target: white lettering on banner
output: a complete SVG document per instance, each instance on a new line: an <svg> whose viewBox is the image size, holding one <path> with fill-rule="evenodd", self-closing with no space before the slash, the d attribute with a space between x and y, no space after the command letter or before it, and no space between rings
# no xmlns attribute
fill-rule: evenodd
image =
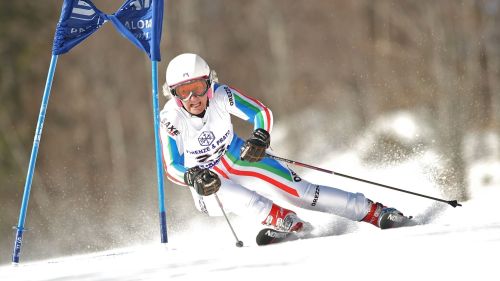
<svg viewBox="0 0 500 281"><path fill-rule="evenodd" d="M80 0L78 1L78 5L82 6L91 7L90 4L87 3L87 2Z"/></svg>
<svg viewBox="0 0 500 281"><path fill-rule="evenodd" d="M142 40L140 39L149 40L151 37L149 32L142 32L144 33L140 32L142 33L134 33L134 35L137 39Z"/></svg>
<svg viewBox="0 0 500 281"><path fill-rule="evenodd" d="M81 28L81 27L79 28L71 28L70 32L71 34L76 33L80 33L85 32L85 28Z"/></svg>
<svg viewBox="0 0 500 281"><path fill-rule="evenodd" d="M78 5L72 9L71 19L72 18L87 21L91 20L95 17L93 17L96 13L92 7L87 2L83 1L78 1Z"/></svg>
<svg viewBox="0 0 500 281"><path fill-rule="evenodd" d="M151 4L151 0L145 0L141 1L139 0L135 0L130 3L130 6L135 6L136 10L140 10L144 8L147 9L149 8ZM143 4L140 3L142 2Z"/></svg>
<svg viewBox="0 0 500 281"><path fill-rule="evenodd" d="M152 26L152 19L147 19L149 20L140 20L136 22L132 21L126 21L124 25L128 28L126 29L133 30L140 29L151 28Z"/></svg>
<svg viewBox="0 0 500 281"><path fill-rule="evenodd" d="M95 12L93 9L88 9L74 8L72 11L72 13L86 16L90 16L96 13Z"/></svg>

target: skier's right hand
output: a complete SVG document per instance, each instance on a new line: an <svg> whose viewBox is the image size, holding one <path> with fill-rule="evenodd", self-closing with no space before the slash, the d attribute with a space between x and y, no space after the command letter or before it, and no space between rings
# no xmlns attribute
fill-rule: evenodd
<svg viewBox="0 0 500 281"><path fill-rule="evenodd" d="M217 192L221 186L221 182L219 176L212 171L208 169L203 169L197 166L196 166L189 169L184 175L184 181L187 185L192 187L196 190L199 195L206 196L210 195Z"/></svg>

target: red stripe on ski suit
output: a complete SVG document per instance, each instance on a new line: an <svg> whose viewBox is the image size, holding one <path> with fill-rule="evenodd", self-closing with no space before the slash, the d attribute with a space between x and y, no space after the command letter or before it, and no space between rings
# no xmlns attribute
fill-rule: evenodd
<svg viewBox="0 0 500 281"><path fill-rule="evenodd" d="M299 197L299 195L297 191L291 187L288 186L274 179L262 174L252 171L246 171L238 170L230 166L227 162L225 158L221 158L222 162L227 171L232 174L244 176L250 176L258 178L267 182L273 185L294 196Z"/></svg>
<svg viewBox="0 0 500 281"><path fill-rule="evenodd" d="M224 177L224 178L229 179L229 178L225 172L221 169L216 166L215 165L214 169L217 173Z"/></svg>

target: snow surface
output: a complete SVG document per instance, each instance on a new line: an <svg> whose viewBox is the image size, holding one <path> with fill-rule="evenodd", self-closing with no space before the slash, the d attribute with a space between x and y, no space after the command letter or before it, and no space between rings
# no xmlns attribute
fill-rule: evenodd
<svg viewBox="0 0 500 281"><path fill-rule="evenodd" d="M174 233L169 236L170 242L165 245L155 241L149 244L97 253L67 257L0 267L0 280L243 280L271 280L310 280L316 278L331 280L383 280L500 280L500 271L497 267L500 259L500 207L498 203L500 184L498 180L474 186L473 199L463 202L463 207L454 208L446 204L382 189L315 172L311 172L304 177L319 183L328 183L361 192L388 205L398 202L396 207L408 214L413 214L420 225L400 229L380 230L367 224L351 222L323 214L302 212L298 214L312 222L318 227L317 234L321 237L262 247L256 245L254 240L255 230L236 217L231 217L236 232L245 243L243 248L235 248L235 240L224 221L212 228L207 222L193 222L189 233ZM433 161L428 155L394 167L363 169L353 153L338 156L333 163L324 163L323 167L335 169L336 163L343 163L338 172L352 171L362 174L365 178L390 184L409 189L438 197L442 196L427 177L420 172L426 161ZM476 167L474 176L483 171L494 173L492 169L485 169L484 164Z"/></svg>

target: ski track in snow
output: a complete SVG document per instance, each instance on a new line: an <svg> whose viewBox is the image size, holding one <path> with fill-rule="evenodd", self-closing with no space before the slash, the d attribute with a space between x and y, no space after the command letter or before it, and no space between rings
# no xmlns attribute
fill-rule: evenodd
<svg viewBox="0 0 500 281"><path fill-rule="evenodd" d="M302 240L263 247L259 247L245 236L245 248L236 248L228 229L218 234L219 239L205 243L193 243L196 233L179 236L165 246L158 243L91 254L0 267L0 280L195 280L199 278L211 280L253 280L257 278L282 278L296 280L307 278L348 279L373 278L377 280L415 280L444 278L448 280L498 280L500 274L496 268L500 251L500 219L496 218L500 210L494 203L500 192L496 190L476 199L464 202L462 208L446 207L434 221L416 226L382 231L364 224L343 234ZM207 239L216 237L209 234Z"/></svg>

